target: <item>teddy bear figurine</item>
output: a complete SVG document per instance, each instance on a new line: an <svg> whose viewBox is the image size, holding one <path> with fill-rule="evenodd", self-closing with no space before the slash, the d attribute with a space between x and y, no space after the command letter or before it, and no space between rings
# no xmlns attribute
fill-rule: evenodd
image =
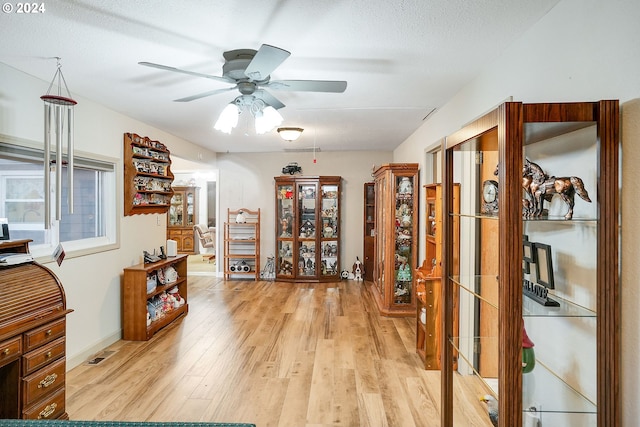
<svg viewBox="0 0 640 427"><path fill-rule="evenodd" d="M177 285L167 291L169 295L173 298L173 304L174 308L178 308L184 305L185 301L183 297L179 294L179 290Z"/></svg>

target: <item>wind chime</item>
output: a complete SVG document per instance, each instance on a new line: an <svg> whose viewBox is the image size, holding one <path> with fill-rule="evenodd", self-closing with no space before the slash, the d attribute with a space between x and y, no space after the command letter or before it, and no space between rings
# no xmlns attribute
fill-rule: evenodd
<svg viewBox="0 0 640 427"><path fill-rule="evenodd" d="M67 196L69 214L73 214L73 176L74 164L73 160L74 144L73 134L74 120L74 106L78 103L72 98L61 70L60 58L56 56L57 64L57 69L46 94L40 97L44 102L44 147L45 229L49 229L51 225L51 198L50 167L55 164L55 182L56 220L61 220L62 202L62 170L64 164L67 168ZM55 141L55 160L52 161L52 141ZM66 163L63 159L63 140L66 145ZM57 86L57 94L52 93L53 86ZM63 85L68 96L62 95Z"/></svg>

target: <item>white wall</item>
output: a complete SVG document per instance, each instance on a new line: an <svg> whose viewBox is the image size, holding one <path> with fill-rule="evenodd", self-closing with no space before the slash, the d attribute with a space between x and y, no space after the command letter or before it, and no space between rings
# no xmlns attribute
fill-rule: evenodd
<svg viewBox="0 0 640 427"><path fill-rule="evenodd" d="M88 357L121 337L120 285L122 268L142 262L142 251L157 248L165 243L166 215L147 214L123 217L122 198L122 173L123 133L132 132L164 142L173 153L183 158L215 164L216 154L174 136L105 108L95 103L72 94L79 104L75 107L75 141L77 150L106 156L118 160L118 199L116 208L120 219L120 249L76 258L70 253L59 268L54 262L46 263L59 277L64 286L68 308L75 310L67 318L67 361L68 369L82 362ZM48 83L34 78L0 63L0 134L42 143L44 133L42 95L47 91Z"/></svg>
<svg viewBox="0 0 640 427"><path fill-rule="evenodd" d="M237 209L243 207L251 209L261 208L261 268L265 264L267 256L275 255L275 176L280 176L282 167L291 162L298 162L305 176L342 176L341 221L341 235L342 243L341 268L350 270L357 255L363 260L363 216L364 204L363 184L372 180L371 174L372 166L391 162L392 152L351 152L329 153L321 152L316 154L317 163L313 163L313 153L288 153L256 153L218 154L221 204L219 226L220 231L227 218L227 209ZM223 233L219 231L219 238Z"/></svg>
<svg viewBox="0 0 640 427"><path fill-rule="evenodd" d="M640 3L635 0L600 1L596 0L563 0L488 67L436 113L394 152L394 161L399 162L420 158L425 150L440 139L512 96L515 101L532 102L593 101L601 99L619 99L621 103L622 125L622 253L621 306L622 357L621 394L624 426L636 426L640 415L637 399L640 389L640 371L637 366L637 356L640 352L640 316L638 306L640 287L637 279L640 275L640 232L637 226L640 219L637 197L640 179L639 167L640 151L636 148L640 142L640 55L638 55L640 43Z"/></svg>

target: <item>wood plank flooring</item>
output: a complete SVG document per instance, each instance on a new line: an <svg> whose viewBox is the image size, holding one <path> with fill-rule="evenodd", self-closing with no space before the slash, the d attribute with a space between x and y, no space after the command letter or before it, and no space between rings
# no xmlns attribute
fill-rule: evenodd
<svg viewBox="0 0 640 427"><path fill-rule="evenodd" d="M82 364L67 373L67 412L73 420L189 421L244 422L255 423L258 427L381 426L438 427L440 423L440 372L425 371L415 351L414 318L381 318L363 282L347 281L324 284L297 284L277 282L227 281L209 276L189 276L189 313L147 342L120 341L104 350L114 352L97 365Z"/></svg>

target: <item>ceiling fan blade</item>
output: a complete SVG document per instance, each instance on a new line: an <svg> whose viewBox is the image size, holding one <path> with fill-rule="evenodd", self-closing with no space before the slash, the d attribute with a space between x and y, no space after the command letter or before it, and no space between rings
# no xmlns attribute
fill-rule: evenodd
<svg viewBox="0 0 640 427"><path fill-rule="evenodd" d="M262 86L275 90L292 91L326 92L337 93L341 93L345 91L347 86L347 81L332 81L310 80L280 80L278 81L271 81Z"/></svg>
<svg viewBox="0 0 640 427"><path fill-rule="evenodd" d="M147 62L138 62L138 64L149 67L163 70L185 74L193 76L200 77L223 82L228 83L236 83L235 80L225 77L216 76L185 70L180 69L173 67Z"/></svg>
<svg viewBox="0 0 640 427"><path fill-rule="evenodd" d="M187 102L206 97L230 91L236 89L236 87L234 86L229 88L219 89L198 94L178 99L175 99L174 102Z"/></svg>
<svg viewBox="0 0 640 427"><path fill-rule="evenodd" d="M254 91L254 96L263 100L263 101L277 110L278 109L285 107L285 104L284 104L272 95L266 91L261 89Z"/></svg>
<svg viewBox="0 0 640 427"><path fill-rule="evenodd" d="M264 80L285 60L290 56L290 52L264 43L257 52L254 57L245 70L245 75L254 81L259 81Z"/></svg>

